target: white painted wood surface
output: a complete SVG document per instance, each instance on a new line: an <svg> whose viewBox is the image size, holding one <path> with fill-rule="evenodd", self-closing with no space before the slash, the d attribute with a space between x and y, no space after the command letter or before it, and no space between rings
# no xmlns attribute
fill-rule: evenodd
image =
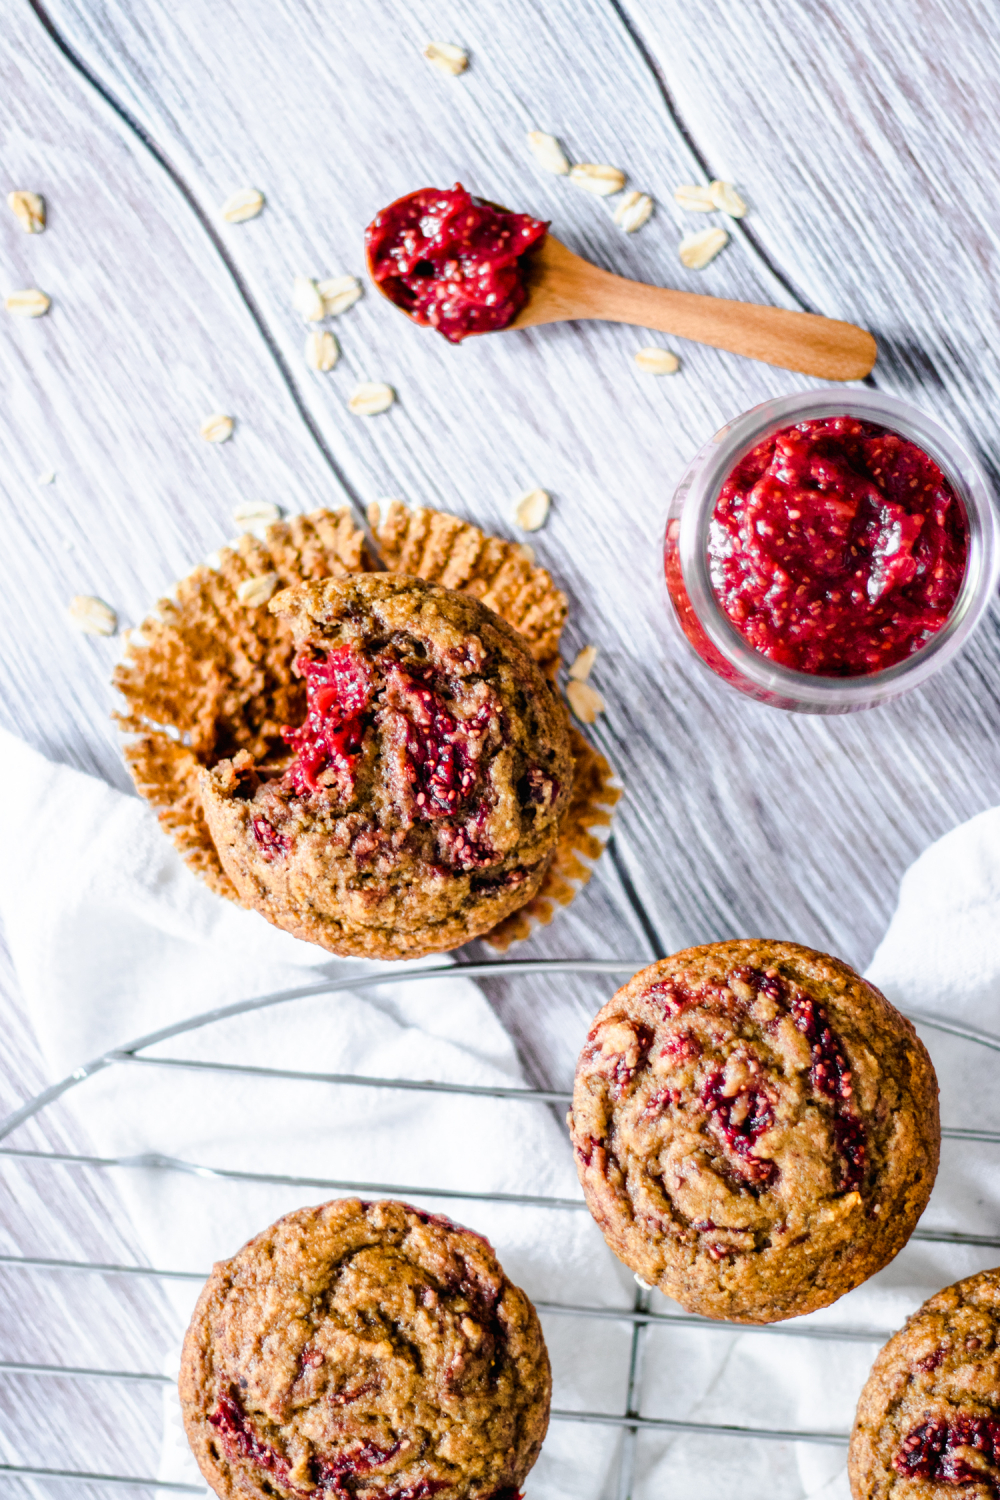
<svg viewBox="0 0 1000 1500"><path fill-rule="evenodd" d="M567 655L589 640L601 647L594 680L610 706L593 733L627 787L615 826L618 868L606 857L588 891L523 953L645 956L652 950L620 876L632 882L661 948L751 932L793 937L864 965L886 923L902 869L930 840L1000 797L1000 632L994 611L965 655L929 687L890 707L839 721L783 715L725 694L691 665L666 631L657 556L666 498L689 457L727 416L810 381L679 342L681 373L658 381L634 370L640 329L564 326L449 345L370 294L334 324L344 355L331 375L313 374L301 358L306 328L289 304L293 276L362 273L362 228L380 205L415 186L453 182L551 219L561 239L605 267L651 281L816 310L866 323L881 341L876 383L927 408L1000 466L993 414L1000 382L995 333L1000 132L991 103L1000 50L1000 19L975 0L897 0L868 13L844 0L726 0L698 7L678 0L478 0L320 4L310 0L52 0L46 16L26 0L1 0L0 129L4 183L43 192L51 215L45 235L29 237L0 212L0 293L37 283L54 299L51 314L33 323L0 318L0 492L3 496L0 685L4 723L52 756L127 785L111 725L109 675L119 644L75 636L63 617L71 593L96 592L133 624L162 589L230 534L233 505L257 497L294 509L390 496L446 508L512 536L512 497L538 483L555 496L549 524L531 541L573 600ZM137 1469L155 1461L154 1401L123 1388L101 1393L102 1421L82 1394L0 1381L1 1453L96 1467L114 1458L114 1429ZM53 1296L81 1354L104 1316L138 1366L154 1368L166 1325L153 1292L112 1293L85 1308L74 1288L28 1287L25 1273L3 1272L5 1354L36 1358ZM39 1249L75 1241L97 1259L128 1251L111 1183L81 1183L43 1206L48 1178L5 1167L0 1178L9 1243ZM585 1024L608 987L557 983L494 996L537 1079L566 1080ZM675 256L679 234L715 221L677 211L670 195L698 164L736 181L752 206L745 229L704 273L685 272ZM573 159L611 162L658 202L654 218L633 237L613 225L610 205L538 170L524 146L529 127L557 133ZM0 1069L6 1102L33 1088L39 1068L10 982ZM345 409L354 383L388 379L400 397L388 415L362 421ZM471 67L457 80L434 71L419 54L432 35L468 46ZM265 213L242 227L220 224L217 205L245 184L267 194ZM212 409L237 417L233 441L211 448L196 430ZM31 1399L68 1413L47 1427ZM10 1493L48 1493L44 1486L2 1481ZM85 71L135 122L108 105Z"/></svg>

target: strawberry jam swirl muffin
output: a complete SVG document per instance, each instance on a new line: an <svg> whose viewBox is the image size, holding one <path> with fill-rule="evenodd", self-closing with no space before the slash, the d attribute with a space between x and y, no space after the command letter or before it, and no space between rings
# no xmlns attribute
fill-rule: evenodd
<svg viewBox="0 0 1000 1500"><path fill-rule="evenodd" d="M242 901L280 927L339 954L384 958L410 957L454 947L493 928L536 895L555 849L572 790L573 768L566 710L517 632L475 598L414 578L369 573L299 585L276 596L269 608L290 622L297 652L295 665L307 688L306 722L283 731L290 754L278 764L259 764L245 751L200 774L201 801L220 858Z"/></svg>
<svg viewBox="0 0 1000 1500"><path fill-rule="evenodd" d="M251 1241L230 1260L216 1264L199 1300L184 1342L179 1390L187 1436L206 1481L223 1500L333 1495L379 1500L519 1500L518 1488L537 1458L547 1429L551 1386L549 1362L537 1314L526 1296L508 1280L487 1241L473 1232L400 1203L341 1200L291 1213Z"/></svg>
<svg viewBox="0 0 1000 1500"><path fill-rule="evenodd" d="M739 1322L768 1323L826 1306L884 1266L905 1244L929 1198L937 1168L940 1136L936 1080L929 1057L911 1026L878 991L838 960L791 943L747 939L685 950L640 972L599 1012L578 1062L570 1126L580 1180L591 1212L617 1256L640 1276L695 1313Z"/></svg>
<svg viewBox="0 0 1000 1500"><path fill-rule="evenodd" d="M880 1352L860 1397L849 1452L849 1474L854 1500L939 1500L958 1489L965 1500L995 1500L1000 1494L1000 1269L993 1268L961 1281L930 1298Z"/></svg>

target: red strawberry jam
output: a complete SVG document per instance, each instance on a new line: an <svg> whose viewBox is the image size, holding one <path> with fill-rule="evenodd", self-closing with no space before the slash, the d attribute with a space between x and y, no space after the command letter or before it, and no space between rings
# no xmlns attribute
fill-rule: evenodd
<svg viewBox="0 0 1000 1500"><path fill-rule="evenodd" d="M368 707L374 694L370 668L364 657L350 646L343 646L316 658L304 655L296 659L295 670L306 679L307 715L302 727L282 729L283 738L296 753L287 773L288 781L298 796L321 790L320 775L324 776L324 784L337 786L342 794L350 795L353 781L353 768L362 744ZM255 827L255 834L261 843L261 836Z"/></svg>
<svg viewBox="0 0 1000 1500"><path fill-rule="evenodd" d="M774 1124L773 1104L766 1091L752 1086L729 1096L725 1093L723 1069L716 1069L707 1080L700 1099L712 1118L716 1130L729 1148L735 1163L750 1182L767 1186L778 1176L778 1169L773 1161L758 1158L752 1153L756 1143Z"/></svg>
<svg viewBox="0 0 1000 1500"><path fill-rule="evenodd" d="M234 1389L228 1396L220 1396L218 1409L206 1419L217 1431L224 1449L229 1457L246 1459L256 1467L273 1476L279 1484L302 1494L314 1493L317 1489L345 1496L351 1493L343 1482L348 1475L367 1475L396 1455L400 1446L398 1442L390 1448L382 1449L370 1442L356 1445L350 1452L312 1458L313 1483L308 1490L301 1490L290 1484L290 1462L285 1456L259 1438L237 1394ZM406 1492L382 1489L380 1494L400 1496Z"/></svg>
<svg viewBox="0 0 1000 1500"><path fill-rule="evenodd" d="M430 673L419 674L416 670L406 671L396 665L390 665L385 675L388 702L400 712L405 728L404 763L407 777L413 788L417 816L424 819L451 817L478 786L485 741L495 704L487 698L477 712L461 720L449 711L442 696L429 685Z"/></svg>
<svg viewBox="0 0 1000 1500"><path fill-rule="evenodd" d="M899 1474L915 1479L956 1486L976 1485L976 1491L986 1490L1000 1496L1000 1485L996 1476L967 1461L962 1453L970 1451L980 1454L995 1472L1000 1466L1000 1422L996 1418L959 1414L951 1422L934 1417L909 1432L893 1461L893 1466Z"/></svg>
<svg viewBox="0 0 1000 1500"><path fill-rule="evenodd" d="M778 664L803 672L836 677L866 676L903 660L928 642L946 623L962 585L969 549L967 522L959 498L934 459L908 439L874 424L845 416L803 422L783 429L754 448L723 482L709 527L708 550L712 586L720 606L749 645Z"/></svg>
<svg viewBox="0 0 1000 1500"><path fill-rule="evenodd" d="M527 299L523 257L544 239L549 225L524 214L504 211L475 199L458 183L451 190L423 189L403 197L382 210L367 228L365 238L370 275L388 297L419 324L434 327L452 342L459 342L467 336L506 328L515 318Z"/></svg>

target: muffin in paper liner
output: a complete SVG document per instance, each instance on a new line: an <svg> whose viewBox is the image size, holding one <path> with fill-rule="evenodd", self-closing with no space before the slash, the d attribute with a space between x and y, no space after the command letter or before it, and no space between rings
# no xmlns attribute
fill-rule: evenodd
<svg viewBox="0 0 1000 1500"><path fill-rule="evenodd" d="M346 510L321 510L271 524L258 536L247 532L185 578L129 638L113 680L127 707L116 719L128 737L124 754L139 793L150 803L184 859L216 893L238 903L237 891L223 870L205 819L198 790L199 771L246 749L264 769L288 756L280 729L304 719L305 687L292 671L293 647L289 625L266 608L271 594L296 583L378 569L363 533ZM491 536L453 516L427 509L411 510L394 500L385 512L371 506L369 517L382 560L390 572L407 573L471 594L521 632L541 670L554 679L559 663L558 643L567 612L566 597L522 546ZM589 880L592 862L600 855L620 792L608 762L573 728L574 788L554 855L538 894L484 937L501 952L551 918Z"/></svg>

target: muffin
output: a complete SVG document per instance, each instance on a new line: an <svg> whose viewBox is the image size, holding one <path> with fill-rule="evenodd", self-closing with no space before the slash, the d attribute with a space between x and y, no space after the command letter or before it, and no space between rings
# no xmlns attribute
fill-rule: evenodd
<svg viewBox="0 0 1000 1500"><path fill-rule="evenodd" d="M201 771L246 749L258 762L275 766L288 751L281 729L301 722L306 712L306 684L293 673L294 645L286 620L270 613L266 604L277 590L320 579L379 570L416 576L475 597L517 630L543 674L554 681L560 664L560 639L569 614L566 596L526 547L487 533L451 514L392 501L367 507L372 536L367 541L350 510L321 510L256 525L185 576L128 637L113 679L123 707L114 717L126 736L123 753L138 794L148 803L191 870L219 896L238 904L238 892L222 866L206 821L198 787ZM609 827L620 791L610 764L574 727L570 730L574 785L554 855L536 894L483 937L500 952L550 921L587 883L604 844L597 831Z"/></svg>
<svg viewBox="0 0 1000 1500"><path fill-rule="evenodd" d="M187 1435L203 1475L218 1496L261 1500L332 1492L397 1500L512 1500L538 1455L547 1429L551 1387L548 1358L538 1318L528 1298L508 1280L484 1237L401 1203L349 1199L291 1213L215 1267L199 1299L184 1341L179 1391Z"/></svg>
<svg viewBox="0 0 1000 1500"><path fill-rule="evenodd" d="M572 794L574 771L566 709L517 632L475 598L413 577L361 574L290 587L271 600L270 610L289 624L296 644L295 669L307 686L305 722L283 732L290 754L275 764L243 751L201 772L199 784L204 812L221 863L242 901L279 927L338 954L391 959L450 949L489 931L532 899L545 877Z"/></svg>
<svg viewBox="0 0 1000 1500"><path fill-rule="evenodd" d="M1000 1268L984 1271L952 1285L929 1299L879 1353L860 1397L849 1450L849 1476L854 1500L923 1500L959 1485L969 1500L994 1500L1000 1492Z"/></svg>
<svg viewBox="0 0 1000 1500"><path fill-rule="evenodd" d="M569 1122L579 1174L589 1208L613 1251L636 1273L693 1312L737 1322L770 1323L827 1306L886 1264L904 1246L929 1198L938 1165L940 1134L936 1078L929 1057L909 1022L845 963L793 943L743 939L688 949L640 971L598 1014L579 1059Z"/></svg>

